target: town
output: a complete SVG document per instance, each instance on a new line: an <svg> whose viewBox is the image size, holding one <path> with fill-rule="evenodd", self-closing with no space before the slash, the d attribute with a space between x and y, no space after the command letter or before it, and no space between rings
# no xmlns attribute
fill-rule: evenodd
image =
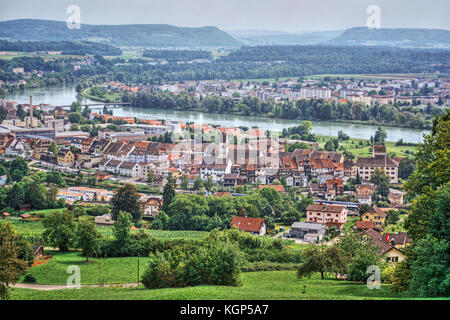
<svg viewBox="0 0 450 320"><path fill-rule="evenodd" d="M202 4L198 2L109 2L107 7L84 1L67 6L50 0L24 6L17 0L0 12L0 300L144 300L153 311L162 311L167 319L181 316L264 315L270 318L284 317L290 300L448 300L450 293L449 277L450 147L450 34L443 4L404 3L393 19L393 5L325 4L269 0L256 4L226 2ZM101 311L138 309L117 304L114 308L97 308ZM153 300L189 300L181 303L159 304ZM237 300L256 300L244 304ZM367 18L367 26L358 26Z"/></svg>

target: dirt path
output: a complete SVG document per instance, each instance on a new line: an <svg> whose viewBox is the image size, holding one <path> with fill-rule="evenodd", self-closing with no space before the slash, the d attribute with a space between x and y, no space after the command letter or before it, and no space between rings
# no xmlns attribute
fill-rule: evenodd
<svg viewBox="0 0 450 320"><path fill-rule="evenodd" d="M69 289L69 287L65 285L53 285L37 284L33 284L20 283L13 285L12 288L20 288L38 290L56 290ZM127 283L125 284L116 284L94 285L80 285L80 287L116 287L129 288L138 286L138 283Z"/></svg>

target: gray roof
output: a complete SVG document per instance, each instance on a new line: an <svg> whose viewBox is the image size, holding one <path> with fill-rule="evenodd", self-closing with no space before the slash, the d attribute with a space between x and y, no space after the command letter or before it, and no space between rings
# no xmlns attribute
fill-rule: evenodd
<svg viewBox="0 0 450 320"><path fill-rule="evenodd" d="M294 222L291 227L291 228L304 229L323 230L325 229L325 226L321 224L316 223L298 222Z"/></svg>

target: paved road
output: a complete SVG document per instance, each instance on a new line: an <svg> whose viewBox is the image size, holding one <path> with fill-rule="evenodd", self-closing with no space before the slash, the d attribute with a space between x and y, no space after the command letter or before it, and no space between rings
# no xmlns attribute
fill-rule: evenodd
<svg viewBox="0 0 450 320"><path fill-rule="evenodd" d="M69 287L65 285L47 285L33 284L19 283L12 286L14 288L21 288L37 290L42 290L46 291L51 290L56 290L69 289ZM125 288L129 288L138 286L138 283L128 283L124 284L106 284L102 286L103 285L82 285L79 287L112 287L119 286Z"/></svg>

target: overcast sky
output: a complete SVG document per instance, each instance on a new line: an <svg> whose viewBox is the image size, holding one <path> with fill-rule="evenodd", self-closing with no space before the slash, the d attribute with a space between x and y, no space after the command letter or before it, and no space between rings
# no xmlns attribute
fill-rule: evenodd
<svg viewBox="0 0 450 320"><path fill-rule="evenodd" d="M335 30L358 26L365 26L368 15L365 11L369 5L378 5L381 10L381 27L389 28L398 27L450 29L450 0L435 0L429 1L415 0L251 0L66 0L0 0L0 21L27 18L34 18L66 21L68 15L65 11L69 5L79 5L81 12L81 23L96 24L170 24L178 26L216 26L224 30L253 29L280 30L294 32L317 30Z"/></svg>

